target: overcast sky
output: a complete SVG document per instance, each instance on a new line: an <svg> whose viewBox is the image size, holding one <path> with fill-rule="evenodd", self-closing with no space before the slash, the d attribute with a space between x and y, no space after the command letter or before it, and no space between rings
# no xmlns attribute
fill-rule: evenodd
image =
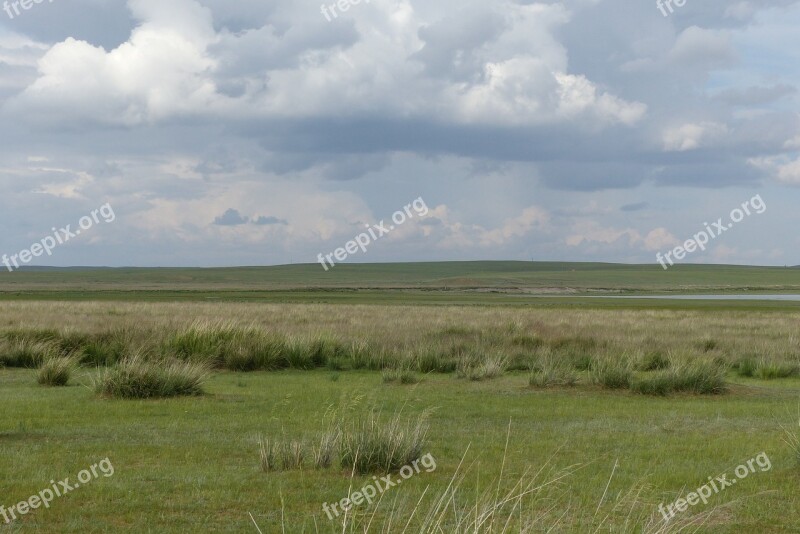
<svg viewBox="0 0 800 534"><path fill-rule="evenodd" d="M659 9L655 0L579 0L532 2L492 0L374 0L321 10L319 0L45 0L26 9L11 2L0 17L0 254L14 254L109 202L117 219L100 223L32 263L42 265L218 266L311 263L420 197L429 208L347 261L361 262L491 259L597 261L655 263L655 253L673 248L758 194L768 209L750 215L685 260L692 263L800 264L800 2L785 0L686 0L685 6Z"/></svg>

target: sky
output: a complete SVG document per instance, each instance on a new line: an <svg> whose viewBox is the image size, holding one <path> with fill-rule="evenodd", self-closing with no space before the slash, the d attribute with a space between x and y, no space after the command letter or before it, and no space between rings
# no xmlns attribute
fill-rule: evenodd
<svg viewBox="0 0 800 534"><path fill-rule="evenodd" d="M568 0L564 1L446 0L237 0L0 0L0 252L32 266L221 266L314 263L384 222L385 229L342 261L540 260L651 263L721 222L725 229L679 261L689 263L800 265L800 30L800 1L671 0Z"/></svg>

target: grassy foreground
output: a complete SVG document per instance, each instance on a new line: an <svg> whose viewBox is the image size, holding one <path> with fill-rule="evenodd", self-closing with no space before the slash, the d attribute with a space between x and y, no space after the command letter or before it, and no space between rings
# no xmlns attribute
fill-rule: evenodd
<svg viewBox="0 0 800 534"><path fill-rule="evenodd" d="M416 532L524 532L793 532L800 519L800 467L796 453L785 441L785 427L799 433L800 341L795 332L800 314L792 311L618 310L522 309L517 307L339 306L216 303L4 302L0 356L17 367L0 369L3 409L0 415L0 502L6 509L63 479L107 458L114 465L114 476L101 476L2 529L12 532L257 532L249 513L263 532L343 532L342 517L330 521L321 508L374 481L336 463L320 470L307 461L301 468L262 470L259 441L314 442L323 432L374 412L413 420L428 412L426 438L421 452L436 459L436 470L422 471L385 492L379 505L362 504L348 516L344 532ZM124 400L95 392L96 379L116 366L127 350L212 366L202 395L164 400ZM701 362L724 374L727 393L646 395L631 389L610 389L592 378L612 363L630 363L635 377L657 377L688 362ZM657 508L690 492L763 452L769 455L771 470L755 473L665 523ZM36 351L39 346L85 364L71 374L68 387L38 386ZM555 365L580 377L573 387L531 387L531 376ZM269 371L231 372L227 367L232 353L234 367L250 368L250 362L263 357ZM387 369L411 373L414 380L386 381ZM424 371L416 365L446 362L439 371ZM252 338L267 335L268 356Z"/></svg>
<svg viewBox="0 0 800 534"><path fill-rule="evenodd" d="M130 401L99 399L83 386L44 390L37 387L34 371L0 370L4 409L0 418L0 440L4 453L0 459L0 494L6 507L46 488L50 479L73 478L82 469L108 456L116 469L113 477L101 477L25 517L13 531L72 532L256 532L247 513L252 513L263 532L333 532L341 531L341 524L327 519L320 506L347 497L351 473L339 469L260 472L258 456L258 435L305 437L322 430L326 407L347 404L356 411L375 405L388 412L414 414L433 407L425 452L436 458L437 470L421 473L386 492L374 522L385 527L387 515L405 523L426 487L429 497L443 494L469 444L460 505L470 507L478 491L492 492L503 469L503 492L520 479L527 484L541 468L540 482L558 479L569 466L571 474L525 499L524 516L530 519L533 533L547 524L559 532L638 531L658 516L657 507L707 482L707 476L733 472L734 467L763 451L770 455L772 470L753 474L685 515L711 511L701 532L790 532L800 521L800 468L783 439L781 425L797 418L795 389L749 383L727 397L702 398L690 396L660 399L601 391L529 390L523 377L511 375L489 382L462 381L446 375L428 375L418 386L383 386L378 373L346 372L221 373L210 380L206 397L158 401ZM354 476L353 490L372 480L371 476ZM508 421L512 421L508 451L504 453ZM373 513L375 505L361 507L356 514Z"/></svg>

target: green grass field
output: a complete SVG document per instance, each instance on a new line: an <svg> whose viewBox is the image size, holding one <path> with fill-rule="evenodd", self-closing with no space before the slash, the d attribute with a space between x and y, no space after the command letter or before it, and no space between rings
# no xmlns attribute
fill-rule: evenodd
<svg viewBox="0 0 800 534"><path fill-rule="evenodd" d="M403 532L499 532L800 532L800 458L795 441L800 433L800 308L793 302L637 301L588 298L591 292L793 291L800 283L796 269L689 267L669 281L648 267L511 263L344 266L335 282L305 276L307 265L271 269L24 272L0 276L0 388L4 404L0 417L0 503L6 510L29 497L108 458L115 470L112 476L101 475L6 525L0 514L0 532ZM371 413L410 422L426 417L427 432L420 452L436 459L436 469L420 472L383 492L380 502L362 505L331 521L322 508L373 482L378 472L358 475L336 458L329 467L317 468L311 458L314 444L334 429L347 429ZM134 356L152 367L156 379L167 361L208 368L203 395L139 401L97 393L96 381ZM763 453L771 463L666 522L658 509L692 492ZM694 364L724 381L726 391L700 395L690 388L646 394L636 386L648 381L671 380ZM260 444L305 444L303 466L262 469ZM38 385L36 367L54 357L69 357L76 365L65 388ZM575 378L574 385L530 386L533 380L550 372ZM616 390L609 369L632 383ZM408 383L386 379L403 375Z"/></svg>

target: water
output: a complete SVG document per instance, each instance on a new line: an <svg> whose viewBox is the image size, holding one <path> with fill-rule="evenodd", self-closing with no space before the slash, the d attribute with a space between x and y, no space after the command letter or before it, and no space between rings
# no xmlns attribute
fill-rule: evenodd
<svg viewBox="0 0 800 534"><path fill-rule="evenodd" d="M739 295L735 294L715 295L657 295L635 296L593 296L599 298L650 299L685 300L760 300L783 301L800 301L800 294L751 294Z"/></svg>

